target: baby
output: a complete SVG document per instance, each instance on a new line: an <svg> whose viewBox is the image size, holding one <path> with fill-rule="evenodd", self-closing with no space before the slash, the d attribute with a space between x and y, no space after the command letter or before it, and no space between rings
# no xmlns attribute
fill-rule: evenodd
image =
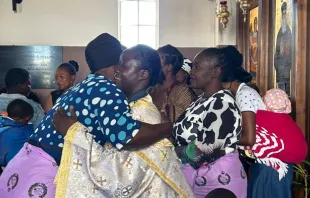
<svg viewBox="0 0 310 198"><path fill-rule="evenodd" d="M0 117L0 166L5 167L8 163L20 150L27 141L29 137L33 130L33 125L28 123L31 118L33 117L34 111L31 105L21 99L16 99L11 101L7 107L7 112L3 112Z"/></svg>
<svg viewBox="0 0 310 198"><path fill-rule="evenodd" d="M307 144L302 131L290 116L291 110L291 103L286 93L280 89L272 89L266 92L263 98L267 111L258 111L256 117L256 143L252 148L247 147L246 150L247 155L255 158L258 163L261 163L272 167L278 171L280 180L284 177L287 172L288 164L300 163L307 157Z"/></svg>
<svg viewBox="0 0 310 198"><path fill-rule="evenodd" d="M272 89L267 92L263 98L263 100L266 106L266 111L258 111L256 115L256 142L248 151L255 159L256 163L253 164L251 168L251 177L248 186L248 197L273 197L290 198L292 193L290 186L292 186L294 169L293 164L302 162L306 158L308 149L306 141L302 131L290 116L291 110L291 103L286 93L280 89ZM274 186L278 186L275 189Z"/></svg>

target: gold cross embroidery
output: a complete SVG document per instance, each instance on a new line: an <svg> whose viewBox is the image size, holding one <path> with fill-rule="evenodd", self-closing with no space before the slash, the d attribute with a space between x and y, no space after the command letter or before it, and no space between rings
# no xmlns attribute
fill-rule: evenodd
<svg viewBox="0 0 310 198"><path fill-rule="evenodd" d="M97 192L97 190L99 190L97 186L93 185L93 187L91 189L93 194L96 194Z"/></svg>
<svg viewBox="0 0 310 198"><path fill-rule="evenodd" d="M77 159L76 162L74 160L73 164L73 168L75 165L75 169L77 169L77 170L82 166L82 162L81 164L79 159Z"/></svg>
<svg viewBox="0 0 310 198"><path fill-rule="evenodd" d="M174 165L173 168L174 173L178 173L179 172L176 165Z"/></svg>
<svg viewBox="0 0 310 198"><path fill-rule="evenodd" d="M168 160L168 155L167 151L163 150L160 150L160 158L161 162L167 162Z"/></svg>
<svg viewBox="0 0 310 198"><path fill-rule="evenodd" d="M101 176L98 181L97 179L98 184L99 182L101 187L102 185L103 187L104 183L106 183L107 182L105 178L104 181Z"/></svg>
<svg viewBox="0 0 310 198"><path fill-rule="evenodd" d="M130 169L130 167L131 169L133 165L132 161L132 158L129 158L125 163L125 167Z"/></svg>
<svg viewBox="0 0 310 198"><path fill-rule="evenodd" d="M146 192L147 190L148 194L151 194L152 186L150 185L151 186L147 187Z"/></svg>

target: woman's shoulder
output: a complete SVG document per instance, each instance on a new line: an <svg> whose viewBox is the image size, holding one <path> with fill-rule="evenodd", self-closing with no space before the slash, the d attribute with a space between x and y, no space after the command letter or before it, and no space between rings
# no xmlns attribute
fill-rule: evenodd
<svg viewBox="0 0 310 198"><path fill-rule="evenodd" d="M50 94L54 94L60 91L56 89L56 90L51 91Z"/></svg>
<svg viewBox="0 0 310 198"><path fill-rule="evenodd" d="M206 110L209 108L214 109L212 108L220 109L225 106L232 107L236 105L235 100L232 94L227 90L220 90L212 95L212 96L208 98L204 98L203 95L199 96L198 100L195 102L194 106L198 106L202 105L205 109ZM227 104L228 105L223 105L223 104Z"/></svg>
<svg viewBox="0 0 310 198"><path fill-rule="evenodd" d="M150 110L157 112L158 112L158 110L154 104L151 96L149 94L144 97L140 99L133 103L133 106L132 104L131 109L142 108Z"/></svg>
<svg viewBox="0 0 310 198"><path fill-rule="evenodd" d="M61 91L57 89L52 91L51 90L50 94L52 97L56 96L61 95Z"/></svg>
<svg viewBox="0 0 310 198"><path fill-rule="evenodd" d="M181 83L177 83L172 89L171 91L171 95L174 96L181 96L188 95L190 96L194 99L198 98L197 97L195 93L187 84Z"/></svg>
<svg viewBox="0 0 310 198"><path fill-rule="evenodd" d="M236 98L244 96L250 97L261 98L261 97L258 92L254 89L246 85L239 85L242 86L237 92L236 94Z"/></svg>
<svg viewBox="0 0 310 198"><path fill-rule="evenodd" d="M176 83L173 87L173 91L179 90L177 91L182 90L190 90L190 88L187 84L181 83Z"/></svg>
<svg viewBox="0 0 310 198"><path fill-rule="evenodd" d="M235 102L235 98L234 97L230 91L223 89L225 90L221 90L212 95L211 99L212 98L214 100L219 100L225 102L233 103Z"/></svg>
<svg viewBox="0 0 310 198"><path fill-rule="evenodd" d="M258 100L262 101L262 99L259 93L254 89L246 85L245 85L239 89L236 95L236 99L241 98L254 98Z"/></svg>
<svg viewBox="0 0 310 198"><path fill-rule="evenodd" d="M158 84L154 86L148 88L148 93L152 94L158 92L163 91L163 89L162 85Z"/></svg>
<svg viewBox="0 0 310 198"><path fill-rule="evenodd" d="M265 110L266 108L264 103L261 97L257 91L250 87L245 85L239 89L236 95L236 101L238 105L242 112L245 111L251 111L256 113L258 109L259 110Z"/></svg>
<svg viewBox="0 0 310 198"><path fill-rule="evenodd" d="M148 95L138 100L131 105L130 104L132 112L134 118L137 120L145 122L145 123L156 124L160 123L161 119L161 116L158 110L154 104L150 95Z"/></svg>

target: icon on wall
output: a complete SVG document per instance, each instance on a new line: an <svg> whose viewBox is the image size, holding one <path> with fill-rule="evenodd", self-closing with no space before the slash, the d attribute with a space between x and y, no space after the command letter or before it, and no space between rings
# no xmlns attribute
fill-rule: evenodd
<svg viewBox="0 0 310 198"><path fill-rule="evenodd" d="M284 87L285 87L284 91L289 95L291 94L291 74L293 62L293 38L292 34L293 18L292 0L285 1L276 1L275 26L275 43L274 60L275 80L275 84L278 86L283 87L282 83L284 83Z"/></svg>

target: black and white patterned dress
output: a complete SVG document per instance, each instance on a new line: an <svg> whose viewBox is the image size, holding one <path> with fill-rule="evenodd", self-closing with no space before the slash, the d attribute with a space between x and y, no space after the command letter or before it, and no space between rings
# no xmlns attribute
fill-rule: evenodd
<svg viewBox="0 0 310 198"><path fill-rule="evenodd" d="M241 134L241 114L231 93L227 90L221 90L213 95L209 98L205 98L201 96L187 108L183 115L175 122L173 130L173 135L175 139L175 146L187 146L190 142L195 142L195 146L201 151L202 155L198 156L199 160L199 163L210 163L229 153L231 153L235 151L237 147L237 142L239 141Z"/></svg>

